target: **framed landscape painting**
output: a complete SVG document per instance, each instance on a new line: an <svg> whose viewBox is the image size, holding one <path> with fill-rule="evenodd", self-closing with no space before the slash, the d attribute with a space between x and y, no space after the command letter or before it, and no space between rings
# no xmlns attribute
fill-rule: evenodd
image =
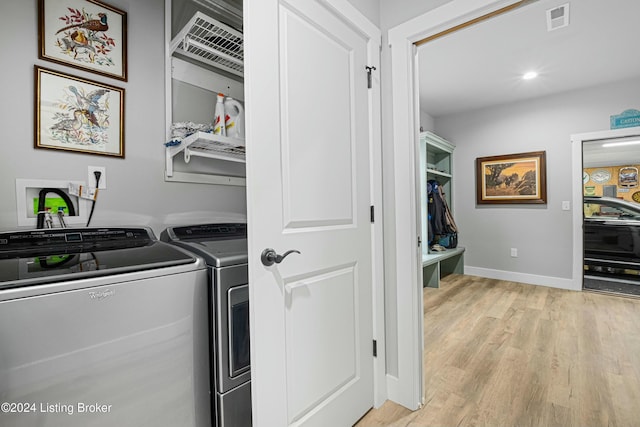
<svg viewBox="0 0 640 427"><path fill-rule="evenodd" d="M69 75L36 66L35 71L35 148L45 148L124 158L124 89Z"/></svg>
<svg viewBox="0 0 640 427"><path fill-rule="evenodd" d="M476 182L477 204L546 204L546 151L524 153L476 158Z"/></svg>
<svg viewBox="0 0 640 427"><path fill-rule="evenodd" d="M38 0L39 26L39 58L93 72L125 81L127 80L127 13L96 0Z"/></svg>

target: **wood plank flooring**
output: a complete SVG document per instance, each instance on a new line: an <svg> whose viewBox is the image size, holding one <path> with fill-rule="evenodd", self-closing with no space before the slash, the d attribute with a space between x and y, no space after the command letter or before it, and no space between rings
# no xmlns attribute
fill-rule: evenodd
<svg viewBox="0 0 640 427"><path fill-rule="evenodd" d="M426 406L414 412L388 401L381 408L371 410L355 426L360 427L376 426L447 427L451 426L522 427L526 426L561 427L640 426L640 299L629 298L585 292L576 292L463 275L450 275L443 279L440 289L424 288L425 324L425 358L424 362L426 398Z"/></svg>

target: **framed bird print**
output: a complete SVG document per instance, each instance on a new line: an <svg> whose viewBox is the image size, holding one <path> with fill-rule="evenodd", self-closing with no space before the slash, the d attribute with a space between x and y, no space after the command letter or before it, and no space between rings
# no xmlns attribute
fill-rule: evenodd
<svg viewBox="0 0 640 427"><path fill-rule="evenodd" d="M82 69L125 81L127 80L127 14L123 11L96 0L39 0L39 58Z"/></svg>
<svg viewBox="0 0 640 427"><path fill-rule="evenodd" d="M35 148L44 148L124 158L124 89L77 77L41 67L35 66Z"/></svg>

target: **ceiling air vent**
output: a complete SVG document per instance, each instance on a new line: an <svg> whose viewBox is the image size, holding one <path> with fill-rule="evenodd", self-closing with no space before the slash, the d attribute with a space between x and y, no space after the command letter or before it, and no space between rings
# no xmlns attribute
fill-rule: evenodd
<svg viewBox="0 0 640 427"><path fill-rule="evenodd" d="M546 10L547 20L547 30L551 31L568 26L569 24L569 2L560 6L550 9Z"/></svg>

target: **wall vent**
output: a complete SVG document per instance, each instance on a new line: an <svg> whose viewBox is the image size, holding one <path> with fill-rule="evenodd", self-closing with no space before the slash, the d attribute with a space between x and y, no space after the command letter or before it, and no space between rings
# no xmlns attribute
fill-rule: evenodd
<svg viewBox="0 0 640 427"><path fill-rule="evenodd" d="M546 10L547 20L547 30L551 31L568 26L569 24L569 2L560 6Z"/></svg>

